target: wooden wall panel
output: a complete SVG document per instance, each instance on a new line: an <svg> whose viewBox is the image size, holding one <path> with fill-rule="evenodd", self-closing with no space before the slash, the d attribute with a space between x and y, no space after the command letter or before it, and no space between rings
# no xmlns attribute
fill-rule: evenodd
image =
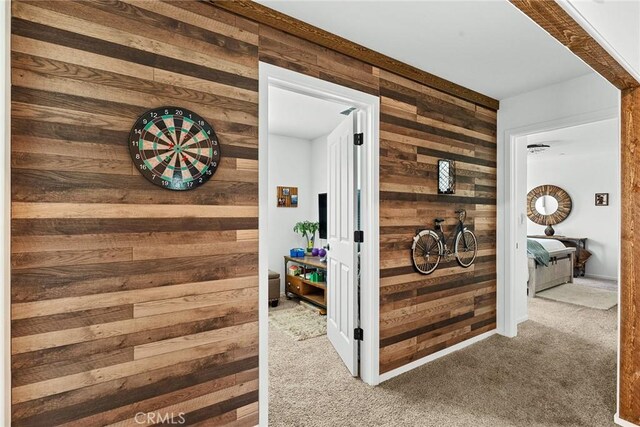
<svg viewBox="0 0 640 427"><path fill-rule="evenodd" d="M258 189L257 182L257 97L258 33L256 25L207 5L152 2L65 2L17 1L12 4L12 415L14 426L134 424L137 412L182 413L188 422L256 424L258 387L257 262ZM178 105L198 112L214 126L222 143L223 159L217 174L206 185L189 192L171 192L152 185L131 166L127 143L129 130L141 112L163 105Z"/></svg>
<svg viewBox="0 0 640 427"><path fill-rule="evenodd" d="M380 263L381 267L380 310L380 372L386 372L465 340L496 328L496 112L451 96L381 70L380 75L381 117L380 182ZM462 269L454 260L442 263L435 272L427 276L415 272L410 255L411 240L417 229L433 226L433 218L446 218L445 233L451 232L456 223L454 211L459 208L467 209L467 222L477 235L479 248L478 258L470 268ZM456 195L438 195L436 166L439 158L456 160Z"/></svg>
<svg viewBox="0 0 640 427"><path fill-rule="evenodd" d="M263 25L260 29L259 57L262 61L378 96L381 100L380 159L380 252L381 278L380 301L381 333L380 372L383 373L452 345L496 328L496 112L357 60ZM434 217L442 216L449 219L445 225L447 232L455 225L454 213L459 207L468 210L468 222L479 238L479 254L474 266L464 270L454 262L443 263L434 274L423 276L414 271L410 255L410 244L417 228L432 227ZM439 158L455 159L458 174L456 195L437 195L436 163Z"/></svg>
<svg viewBox="0 0 640 427"><path fill-rule="evenodd" d="M439 350L496 328L496 112L492 110L405 78L267 26L260 25L259 57L262 61L378 96L381 100L380 179L380 246L381 282L380 297L381 335L380 372L384 373ZM410 254L410 244L417 228L432 227L434 218L440 216L447 218L447 231L455 224L454 211L462 207L468 210L468 223L478 234L480 251L476 263L468 269L461 269L454 261L443 264L433 275L423 276L413 270ZM437 195L436 163L439 158L455 159L458 173L457 191L455 195Z"/></svg>
<svg viewBox="0 0 640 427"><path fill-rule="evenodd" d="M12 52L12 268L12 414L15 425L38 425L131 423L136 411L185 412L189 423L248 425L257 421L257 85L259 60L381 97L381 243L381 373L495 328L496 111L400 76L268 26L252 22L211 5L192 1L167 2L102 0L70 2L17 1L13 3ZM193 191L181 193L157 189L132 169L126 144L128 132L139 113L170 102L200 112L216 129L223 147L223 162L211 182ZM480 256L469 270L448 261L429 277L416 274L411 266L410 243L416 228L431 226L434 216L448 217L447 228L453 225L454 210L467 208L469 224L479 237ZM435 166L438 157L456 159L458 174L457 194L437 196Z"/></svg>
<svg viewBox="0 0 640 427"><path fill-rule="evenodd" d="M623 226L621 232L622 241L621 250L622 261L621 265L620 328L620 345L619 417L635 424L640 424L640 288L638 284L640 279L640 265L635 256L639 254L636 241L640 237L636 232L635 226L640 216L640 197L637 190L640 177L640 162L638 158L638 150L640 146L640 88L623 90L622 94L621 117L622 143L621 153L622 167L622 197L621 222Z"/></svg>

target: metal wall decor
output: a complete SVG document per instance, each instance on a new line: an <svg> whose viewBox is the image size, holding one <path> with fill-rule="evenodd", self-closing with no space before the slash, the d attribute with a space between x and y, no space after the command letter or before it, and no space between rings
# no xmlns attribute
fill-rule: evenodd
<svg viewBox="0 0 640 427"><path fill-rule="evenodd" d="M438 162L438 194L455 194L455 163L453 160L443 159L439 159Z"/></svg>
<svg viewBox="0 0 640 427"><path fill-rule="evenodd" d="M549 226L558 224L565 220L571 212L572 208L572 202L571 198L567 192L561 188L554 185L541 185L529 191L527 198L527 217L536 224Z"/></svg>
<svg viewBox="0 0 640 427"><path fill-rule="evenodd" d="M434 229L427 229L419 230L413 240L411 248L412 259L414 266L418 272L425 275L433 272L437 267L442 258L446 262L454 255L459 265L465 268L470 267L475 260L478 252L477 245L477 239L474 233L465 226L464 221L466 218L466 210L460 209L455 212L458 216L458 223L452 234L447 237L444 232L442 224L446 219L437 217L434 221Z"/></svg>

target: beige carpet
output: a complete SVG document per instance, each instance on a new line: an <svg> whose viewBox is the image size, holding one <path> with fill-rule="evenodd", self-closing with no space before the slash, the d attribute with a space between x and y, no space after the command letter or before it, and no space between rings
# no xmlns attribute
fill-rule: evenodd
<svg viewBox="0 0 640 427"><path fill-rule="evenodd" d="M618 299L617 292L584 285L577 283L568 283L563 285L558 286L536 293L536 297L543 298L566 303L575 304L587 307L603 310L607 310L617 305Z"/></svg>
<svg viewBox="0 0 640 427"><path fill-rule="evenodd" d="M326 316L319 315L317 311L313 311L301 305L294 306L296 307L271 311L269 317L270 325L278 329L297 341L300 341L324 335L326 335Z"/></svg>
<svg viewBox="0 0 640 427"><path fill-rule="evenodd" d="M512 339L496 336L414 370L374 388L350 377L325 336L296 342L274 327L270 327L270 409L270 426L402 426L449 427L612 426L615 409L616 310L603 311L536 298L530 304L529 320L521 325L518 337Z"/></svg>

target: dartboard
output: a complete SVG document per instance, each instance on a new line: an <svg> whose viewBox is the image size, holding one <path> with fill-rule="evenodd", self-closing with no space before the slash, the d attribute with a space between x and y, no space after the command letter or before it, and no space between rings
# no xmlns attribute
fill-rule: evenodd
<svg viewBox="0 0 640 427"><path fill-rule="evenodd" d="M215 173L220 161L220 149L217 137L213 129L202 117L191 111L177 107L162 107L145 112L136 122L130 133L130 153L133 161L140 173L151 182L165 189L178 190L189 190L203 184Z"/></svg>

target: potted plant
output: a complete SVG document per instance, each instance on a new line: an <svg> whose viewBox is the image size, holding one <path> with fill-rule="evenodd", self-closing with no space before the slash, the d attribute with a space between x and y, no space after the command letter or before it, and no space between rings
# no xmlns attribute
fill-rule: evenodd
<svg viewBox="0 0 640 427"><path fill-rule="evenodd" d="M309 254L311 252L314 246L315 236L319 228L319 222L302 221L295 224L293 231L300 234L307 239L307 246L306 250Z"/></svg>

